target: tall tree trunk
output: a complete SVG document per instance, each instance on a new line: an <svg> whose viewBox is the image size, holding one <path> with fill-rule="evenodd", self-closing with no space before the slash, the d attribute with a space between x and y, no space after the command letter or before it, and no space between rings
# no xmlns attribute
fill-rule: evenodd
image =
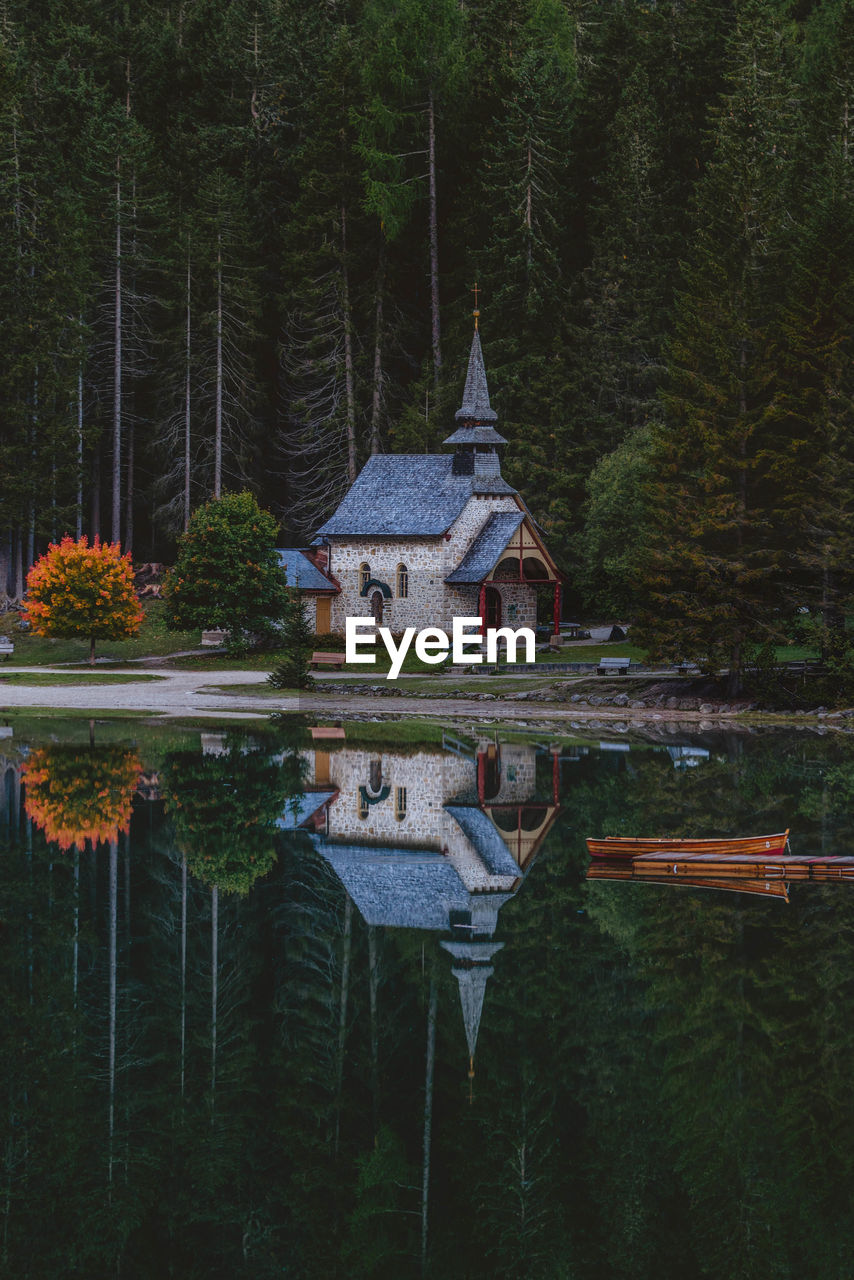
<svg viewBox="0 0 854 1280"><path fill-rule="evenodd" d="M82 357L78 364L77 389L77 481L76 504L76 536L78 540L82 537L83 515L83 455L84 451L83 428L84 419L83 400L83 367ZM80 322L82 330L82 316Z"/></svg>
<svg viewBox="0 0 854 1280"><path fill-rule="evenodd" d="M218 499L221 495L222 465L222 416L223 394L223 351L222 272L221 231L217 234L217 318L216 363L215 427L214 468L214 497Z"/></svg>
<svg viewBox="0 0 854 1280"><path fill-rule="evenodd" d="M118 840L113 838L109 843L109 1020L108 1061L109 1096L108 1139L108 1183L113 1184L115 1111L117 979L117 912Z"/></svg>
<svg viewBox="0 0 854 1280"><path fill-rule="evenodd" d="M116 157L116 186L115 209L116 223L114 297L113 399L112 472L111 538L115 544L121 541L121 458L122 436L122 206L121 183L121 157Z"/></svg>
<svg viewBox="0 0 854 1280"><path fill-rule="evenodd" d="M211 1124L214 1118L217 1068L217 1023L218 1001L218 888L214 885L211 895L211 1087Z"/></svg>
<svg viewBox="0 0 854 1280"><path fill-rule="evenodd" d="M382 359L383 343L383 320L386 262L385 240L381 232L376 289L375 314L375 336L373 370L373 382L370 433L370 450L372 455L380 453L380 418L382 403L383 375Z"/></svg>
<svg viewBox="0 0 854 1280"><path fill-rule="evenodd" d="M184 531L188 529L190 517L191 432L191 270L190 241L188 237L186 291L185 378L184 431L184 486L183 507Z"/></svg>
<svg viewBox="0 0 854 1280"><path fill-rule="evenodd" d="M79 892L80 870L80 850L75 842L74 851L74 896L72 960L72 971L73 1001L75 1012L77 1008L79 963ZM76 1036L76 1022L75 1024L75 1038Z"/></svg>
<svg viewBox="0 0 854 1280"><path fill-rule="evenodd" d="M336 1102L334 1148L336 1158L339 1152L340 1130L340 1119L343 1085L343 1074L346 1039L352 929L352 901L348 893L345 902L341 987L340 994L338 1039L336 1069Z"/></svg>
<svg viewBox="0 0 854 1280"><path fill-rule="evenodd" d="M435 1049L438 991L434 959L431 963L431 973L425 1057L425 1082L421 1214L421 1274L426 1274L428 1247L428 1217L433 1097L435 1061Z"/></svg>
<svg viewBox="0 0 854 1280"><path fill-rule="evenodd" d="M126 488L125 537L123 550L132 554L134 529L133 505L134 501L134 454L135 432L134 424L131 420L128 425L127 435Z"/></svg>
<svg viewBox="0 0 854 1280"><path fill-rule="evenodd" d="M182 857L181 901L181 931L180 954L181 991L180 1012L180 1097L184 1099L185 1087L186 1020L186 984L187 962L187 855L183 852Z"/></svg>
<svg viewBox="0 0 854 1280"><path fill-rule="evenodd" d="M90 515L90 534L93 541L100 536L101 494L101 454L100 447L96 446L94 450Z"/></svg>
<svg viewBox="0 0 854 1280"><path fill-rule="evenodd" d="M352 327L352 321L350 305L346 231L346 206L342 204L341 210L342 274L342 299L344 319L345 373L345 383L347 414L348 477L351 483L357 478L355 414L355 396Z"/></svg>
<svg viewBox="0 0 854 1280"><path fill-rule="evenodd" d="M376 1143L379 1130L379 1069L378 1002L377 998L378 984L378 969L376 927L371 925L368 929L369 985L370 1021L372 1115L374 1142Z"/></svg>
<svg viewBox="0 0 854 1280"><path fill-rule="evenodd" d="M439 275L438 230L435 147L435 113L433 89L431 85L428 100L428 153L429 175L429 229L432 343L434 374L434 384L438 387L442 362L439 299Z"/></svg>
<svg viewBox="0 0 854 1280"><path fill-rule="evenodd" d="M16 600L21 600L24 594L25 588L23 565L23 532L20 523L15 530L15 596Z"/></svg>

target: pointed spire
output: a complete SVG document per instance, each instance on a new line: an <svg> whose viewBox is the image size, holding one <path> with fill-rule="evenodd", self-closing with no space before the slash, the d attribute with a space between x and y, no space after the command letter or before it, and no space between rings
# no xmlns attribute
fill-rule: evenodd
<svg viewBox="0 0 854 1280"><path fill-rule="evenodd" d="M488 979L495 971L489 962L497 951L501 950L504 944L483 940L472 940L465 943L443 941L439 944L456 959L457 963L453 965L452 972L458 983L467 1045L471 1063L474 1058Z"/></svg>
<svg viewBox="0 0 854 1280"><path fill-rule="evenodd" d="M479 332L476 327L473 336L462 403L455 415L457 421L472 420L479 422L497 422L497 413L491 408Z"/></svg>

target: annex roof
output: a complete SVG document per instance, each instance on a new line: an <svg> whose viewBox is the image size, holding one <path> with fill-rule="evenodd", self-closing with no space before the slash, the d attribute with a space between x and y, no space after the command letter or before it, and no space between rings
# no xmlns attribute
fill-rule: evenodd
<svg viewBox="0 0 854 1280"><path fill-rule="evenodd" d="M325 790L323 791L312 791L301 794L289 801L283 813L276 821L276 827L281 830L297 830L318 812L322 808L337 796L337 790Z"/></svg>
<svg viewBox="0 0 854 1280"><path fill-rule="evenodd" d="M523 511L501 512L491 514L458 566L445 578L445 582L451 584L468 584L481 582L492 570L498 562L512 537L524 519Z"/></svg>
<svg viewBox="0 0 854 1280"><path fill-rule="evenodd" d="M521 873L499 832L487 814L480 807L451 804L445 804L444 809L452 816L474 848L490 875L518 878Z"/></svg>
<svg viewBox="0 0 854 1280"><path fill-rule="evenodd" d="M418 455L388 454L371 456L335 512L318 531L316 539L352 536L440 536L454 523L477 487L478 479L471 474L454 474L452 455ZM507 486L508 493L516 492Z"/></svg>
<svg viewBox="0 0 854 1280"><path fill-rule="evenodd" d="M300 590L313 591L337 591L336 584L316 566L304 552L294 548L278 548L277 553L280 563L284 568L288 585L297 586Z"/></svg>

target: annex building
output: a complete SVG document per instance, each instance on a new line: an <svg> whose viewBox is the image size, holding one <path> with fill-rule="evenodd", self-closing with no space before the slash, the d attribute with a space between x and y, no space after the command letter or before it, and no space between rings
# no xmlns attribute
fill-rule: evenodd
<svg viewBox="0 0 854 1280"><path fill-rule="evenodd" d="M456 414L456 429L443 441L450 451L440 454L392 454L371 456L334 514L319 529L310 549L280 551L289 582L305 593L311 625L318 634L343 634L347 617L370 616L396 634L409 625L419 630L431 626L450 631L454 616L482 617L484 627L536 625L538 588L549 587L554 632L559 630L562 578L520 494L502 477L499 450L506 442L496 429L497 413L491 408L479 333L475 328L462 403Z"/></svg>

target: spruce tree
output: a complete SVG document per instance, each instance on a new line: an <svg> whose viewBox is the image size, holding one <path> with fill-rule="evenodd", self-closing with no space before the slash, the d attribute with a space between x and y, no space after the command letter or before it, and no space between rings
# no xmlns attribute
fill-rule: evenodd
<svg viewBox="0 0 854 1280"><path fill-rule="evenodd" d="M304 602L297 586L287 589L285 608L281 630L282 647L285 655L268 677L269 682L275 689L309 689L314 687L314 680L309 671L310 660L314 646L314 636L311 630Z"/></svg>
<svg viewBox="0 0 854 1280"><path fill-rule="evenodd" d="M738 691L748 646L782 636L780 605L790 571L795 511L800 500L798 441L780 430L773 408L780 384L773 344L786 268L786 203L794 174L791 139L797 120L787 35L768 4L751 0L741 8L731 44L728 90L715 114L715 155L698 191L695 238L678 303L675 334L669 348L669 381L664 399L665 421L657 431L651 525L654 539L644 574L649 603L642 617L642 636L658 655L700 660L711 669L728 665L732 692Z"/></svg>

